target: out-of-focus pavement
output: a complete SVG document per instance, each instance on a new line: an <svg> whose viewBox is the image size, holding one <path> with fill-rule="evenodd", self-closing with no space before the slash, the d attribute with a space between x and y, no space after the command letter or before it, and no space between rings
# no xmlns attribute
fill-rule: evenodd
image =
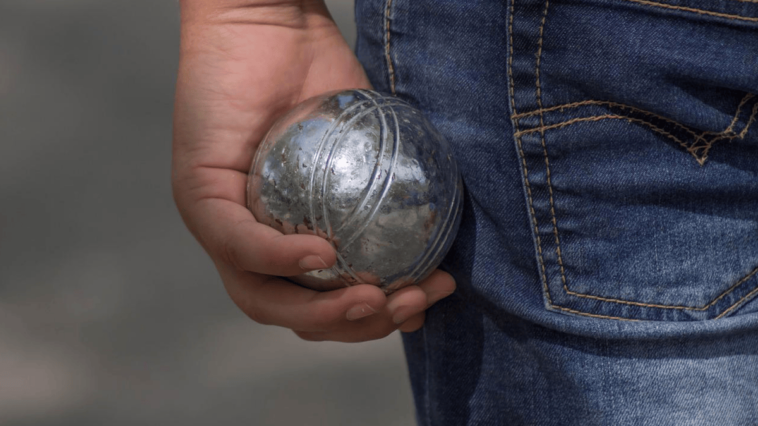
<svg viewBox="0 0 758 426"><path fill-rule="evenodd" d="M171 0L3 0L0 4L0 425L31 425L407 425L413 423L412 401L399 336L360 345L302 343L288 330L252 324L229 300L211 263L185 229L172 203L169 176L172 102L178 45L178 3ZM354 37L350 0L332 0L330 9L350 40Z"/></svg>

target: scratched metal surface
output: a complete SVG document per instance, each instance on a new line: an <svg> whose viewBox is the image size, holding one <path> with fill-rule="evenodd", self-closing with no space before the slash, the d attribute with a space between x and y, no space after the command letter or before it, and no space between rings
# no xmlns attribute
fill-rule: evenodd
<svg viewBox="0 0 758 426"><path fill-rule="evenodd" d="M411 425L413 408L399 336L361 345L303 343L287 330L253 324L229 302L212 265L182 225L171 201L169 177L172 99L177 56L178 12L175 0L67 0L5 0L0 3L0 425L16 425L248 424L253 425ZM354 37L351 4L333 0L330 9L350 40Z"/></svg>
<svg viewBox="0 0 758 426"><path fill-rule="evenodd" d="M352 90L322 95L304 102L283 116L274 124L257 151L251 170L248 187L248 204L257 220L286 234L313 233L327 239L336 248L337 262L332 268L314 271L292 278L295 282L317 290L328 290L361 283L377 285L388 293L420 281L439 265L451 245L460 221L463 189L460 175L449 144L415 108L399 99L368 90Z"/></svg>

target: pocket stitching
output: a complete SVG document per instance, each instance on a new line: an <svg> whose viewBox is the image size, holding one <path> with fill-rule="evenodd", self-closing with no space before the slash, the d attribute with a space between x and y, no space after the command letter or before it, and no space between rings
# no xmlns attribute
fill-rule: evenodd
<svg viewBox="0 0 758 426"><path fill-rule="evenodd" d="M743 140L751 126L755 121L758 114L758 102L753 107L751 114L747 123L745 127L739 134L735 134L731 131L733 134L729 136L723 135L717 137L706 143L706 145L703 149L702 157L704 162L710 149L716 141L723 140L732 140L736 138ZM700 147L696 147L697 139L691 149L697 149Z"/></svg>
<svg viewBox="0 0 758 426"><path fill-rule="evenodd" d="M753 296L757 294L758 294L758 288L756 288L741 298L735 303L715 318L715 319L719 319L725 316L733 310L739 307L742 303L746 301Z"/></svg>
<svg viewBox="0 0 758 426"><path fill-rule="evenodd" d="M547 180L551 201L551 212L556 238L556 253L558 257L558 262L561 268L561 276L564 289L567 294L596 300L620 303L638 306L668 309L679 309L686 310L705 311L734 290L758 272L758 267L753 270L724 292L706 305L699 307L654 304L609 298L574 292L567 288L566 281L560 248L555 214L553 206L552 195L553 191L549 176ZM604 115L591 117L577 118L553 125L542 127L542 131L551 128L565 127L579 122L592 121L599 121L605 119L620 119L647 125L653 130L673 139L683 146L686 146L683 142L674 136L646 121L625 116L615 115ZM540 131L540 128L535 128L522 131L517 131L514 135L520 143L520 137L524 134ZM758 103L753 110L752 121L755 122L755 113L758 112ZM729 309L733 308L748 296L745 296ZM747 127L741 133L743 138L746 133ZM549 167L549 160L545 155L546 163ZM539 231L535 223L535 232ZM546 174L550 176L549 168ZM532 207L532 214L535 214ZM541 244L538 237L538 244ZM753 295L752 291L749 295ZM526 178L528 181L528 174Z"/></svg>
<svg viewBox="0 0 758 426"><path fill-rule="evenodd" d="M574 292L568 289L562 261L559 238L553 200L553 193L550 177L549 159L544 138L544 131L549 128L563 127L583 121L596 121L613 118L622 119L647 125L652 129L672 138L681 145L686 146L682 141L669 133L646 121L627 116L609 115L575 119L545 127L543 120L544 109L541 100L540 68L544 29L550 0L546 0L539 32L538 49L535 76L536 91L540 124L539 128L520 131L517 118L536 114L532 112L519 115L516 111L514 95L514 80L512 74L513 40L512 32L515 0L512 0L510 9L509 30L510 52L508 64L509 86L513 122L516 131L514 135L519 149L530 209L536 237L538 255L542 271L543 291L550 307L564 311L592 317L631 321L638 321L635 319L593 314L568 308L554 304L549 291L539 229L533 202L526 161L522 146L521 135L540 130L545 161L554 234L556 238L556 252L561 271L563 287L567 294L590 299L654 308L705 311L747 281L758 272L758 266L713 300L703 307L695 307L649 304L618 299L607 298ZM716 137L707 148L717 140L722 139L744 138L758 112L758 104L756 104L744 129L737 135ZM722 318L750 297L758 292L758 287L745 295L718 315L715 319ZM742 107L752 95L748 93L741 101L730 126L721 134L730 133L738 119ZM585 101L572 104L576 106L593 101ZM665 120L683 126L671 120L660 117ZM639 110L651 115L657 114Z"/></svg>
<svg viewBox="0 0 758 426"><path fill-rule="evenodd" d="M392 4L393 0L387 0L384 17L385 35L385 58L388 70L388 77L391 94L396 95L394 65L391 57L390 38L390 17Z"/></svg>
<svg viewBox="0 0 758 426"><path fill-rule="evenodd" d="M547 284L547 280L546 271L536 213L533 206L533 200L526 161L523 151L520 135L515 137L522 162L522 166L528 202L535 233L537 245L538 258L541 268L541 278L543 285L543 292L547 298L548 305L552 307L563 308L553 304ZM508 68L510 99L512 113L511 117L516 131L514 135L518 135L519 131L519 123L518 118L514 118L517 114L514 92L515 85L512 73L513 47L513 24L515 4L515 0L512 0L510 8L510 14L508 30L509 34L509 49Z"/></svg>
<svg viewBox="0 0 758 426"><path fill-rule="evenodd" d="M621 103L599 100L587 100L545 108L539 108L533 111L513 115L514 119L538 115L548 112L575 108L588 105L605 105L629 110L656 118L671 124L692 136L695 140L689 145L680 139L656 126L651 122L626 115L618 114L577 118L546 126L542 125L538 127L522 131L521 134L561 127L583 121L598 121L603 118L627 118L631 121L646 125L670 138L686 149L701 165L705 164L709 152L714 143L721 140L743 139L758 116L758 102L754 105L746 124L740 133L735 133L733 129L742 114L742 109L747 102L756 96L747 92L738 105L730 125L722 132L705 131L699 134L683 124L652 112ZM706 140L706 135L714 136L711 140ZM700 144L701 140L705 144Z"/></svg>
<svg viewBox="0 0 758 426"><path fill-rule="evenodd" d="M625 0L627 1L644 5L674 10L677 10L718 17L732 20L736 20L752 22L758 22L758 17L749 17L738 15L729 14L694 8L682 6L678 6L646 0Z"/></svg>
<svg viewBox="0 0 758 426"><path fill-rule="evenodd" d="M546 146L545 137L545 126L542 112L539 113L541 142L546 168L546 176L549 193L549 201L551 213L553 232L556 244L557 259L560 269L561 277L564 287L566 286L566 279L564 266L560 248L560 242L554 205L554 199L549 159ZM545 0L543 14L539 30L538 49L536 61L535 79L536 81L536 99L539 110L542 111L543 107L541 96L541 79L540 70L543 41L544 28L546 21L549 5L549 0Z"/></svg>

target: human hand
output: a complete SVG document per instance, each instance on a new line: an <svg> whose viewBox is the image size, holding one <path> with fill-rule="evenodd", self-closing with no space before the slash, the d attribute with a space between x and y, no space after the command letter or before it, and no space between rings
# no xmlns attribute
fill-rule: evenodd
<svg viewBox="0 0 758 426"><path fill-rule="evenodd" d="M185 223L215 263L227 291L237 306L256 322L290 328L305 340L365 341L383 337L395 330L413 331L423 326L425 309L454 291L455 283L450 275L438 270L417 286L406 287L387 297L378 287L362 285L326 292L318 292L298 286L280 278L332 266L335 261L334 249L325 239L311 235L286 235L257 222L245 206L247 174L256 146L277 117L305 99L333 90L371 87L365 74L320 0L181 0L181 51L175 103L172 178L175 201Z"/></svg>

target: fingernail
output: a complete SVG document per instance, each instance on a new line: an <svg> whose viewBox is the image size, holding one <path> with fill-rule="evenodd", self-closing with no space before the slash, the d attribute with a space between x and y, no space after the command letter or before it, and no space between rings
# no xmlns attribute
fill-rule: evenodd
<svg viewBox="0 0 758 426"><path fill-rule="evenodd" d="M392 311L392 319L394 323L398 325L403 323L416 313L415 309L405 306L400 306Z"/></svg>
<svg viewBox="0 0 758 426"><path fill-rule="evenodd" d="M321 257L317 255L310 255L305 257L299 261L299 266L304 270L309 271L313 270L326 269L327 265Z"/></svg>
<svg viewBox="0 0 758 426"><path fill-rule="evenodd" d="M432 292L427 295L427 303L428 305L432 305L440 300L453 294L453 292L447 292L442 291L438 292Z"/></svg>
<svg viewBox="0 0 758 426"><path fill-rule="evenodd" d="M375 314L377 311L367 304L363 303L355 306L351 308L347 311L346 316L349 321L353 321Z"/></svg>

